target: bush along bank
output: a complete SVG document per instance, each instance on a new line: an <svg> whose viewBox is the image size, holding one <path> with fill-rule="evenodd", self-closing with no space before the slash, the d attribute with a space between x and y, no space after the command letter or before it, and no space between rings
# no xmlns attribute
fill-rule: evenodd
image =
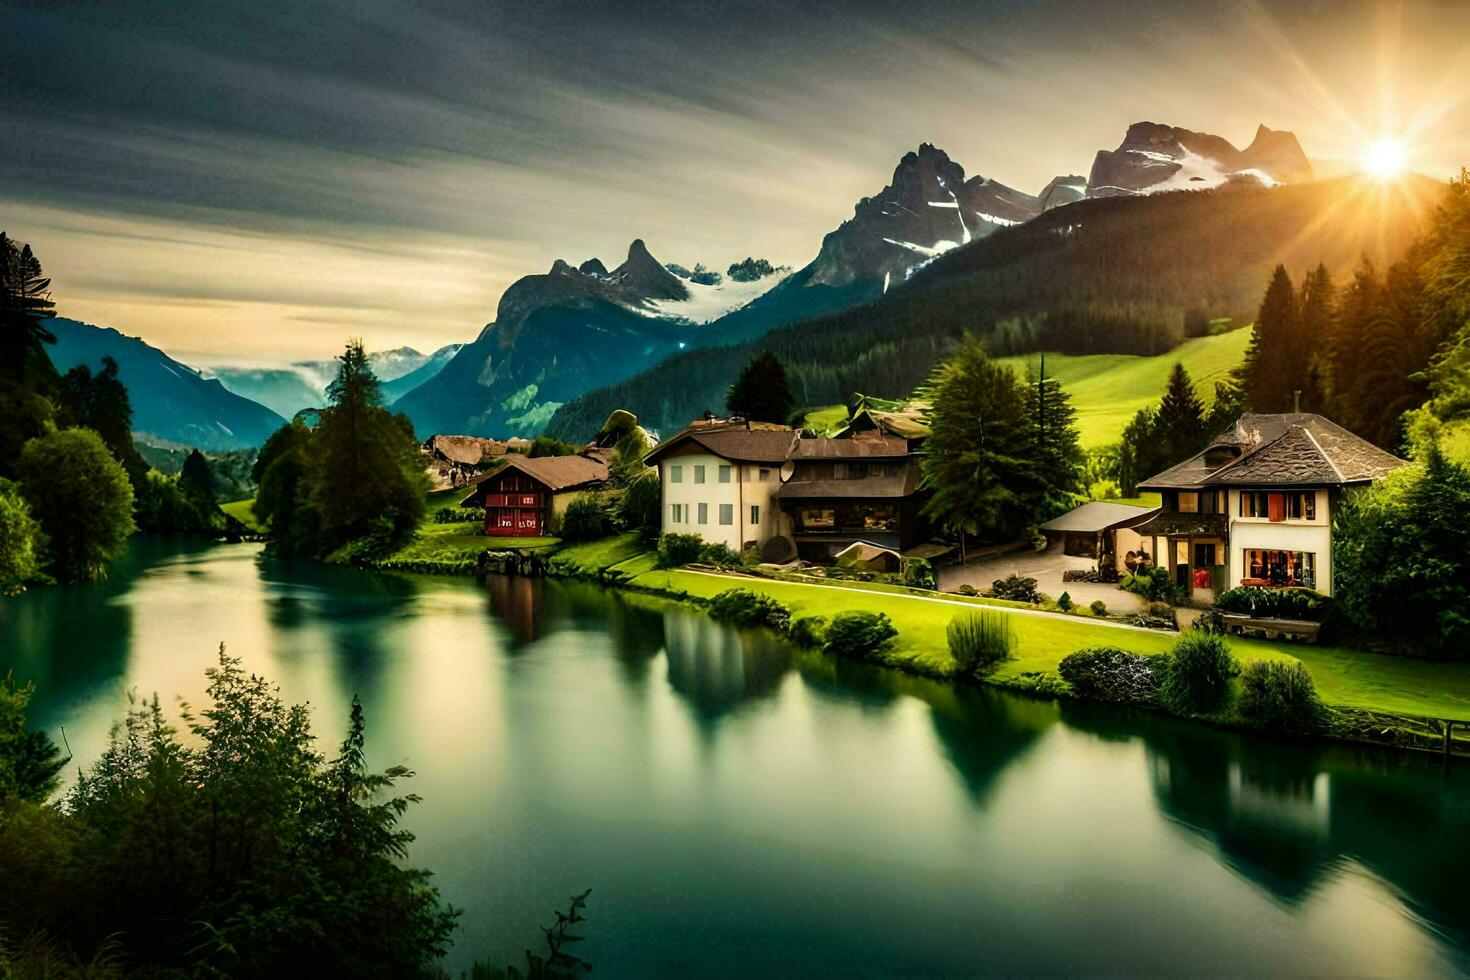
<svg viewBox="0 0 1470 980"><path fill-rule="evenodd" d="M1282 652L1249 639L1233 641L1246 665L1238 665L1224 637L1199 640L1221 629L1218 617L1201 617L1205 628L1176 633L1128 632L1092 623L1094 610L1019 620L1009 612L1050 608L992 598L948 596L880 583L815 583L749 568L738 554L695 546L693 541L663 540L659 552L634 532L587 542L550 542L511 551L485 549L449 567L444 563L379 562L375 567L474 574L500 573L576 578L697 606L734 625L772 628L799 645L936 679L987 684L1029 694L1110 702L1192 718L1225 727L1261 729L1296 737L1329 737L1412 749L1442 750L1446 725L1426 713L1465 717L1450 698L1441 712L1431 703L1421 709L1385 708L1361 697L1354 708L1324 705L1306 665L1284 673L1279 668L1250 666L1256 658L1278 663ZM1450 740L1451 752L1470 755L1470 726L1461 726ZM1071 642L1052 654L1037 656L1034 643L1052 647ZM1145 652L1120 649L1131 634ZM1018 643L1012 629L1017 627L1028 638ZM723 591L743 593L714 602Z"/></svg>
<svg viewBox="0 0 1470 980"><path fill-rule="evenodd" d="M1350 709L1335 709L1322 702L1307 666L1296 660L1236 660L1224 635L1199 628L1182 631L1170 650L1156 654L1139 654L1108 646L1078 650L1060 660L1057 673L1031 672L1016 678L995 679L993 669L1012 656L1013 634L1008 616L1000 610L959 611L948 623L947 635L954 668L948 671L916 669L916 662L898 655L894 647L901 634L885 613L863 610L842 611L831 617L796 615L774 598L736 587L699 602L714 618L735 625L773 629L798 645L829 654L963 683L989 684L1036 696L1075 698L1149 710L1223 727L1256 730L1280 736L1322 738L1422 750L1470 753L1464 738L1444 742L1444 730L1431 719L1416 719Z"/></svg>

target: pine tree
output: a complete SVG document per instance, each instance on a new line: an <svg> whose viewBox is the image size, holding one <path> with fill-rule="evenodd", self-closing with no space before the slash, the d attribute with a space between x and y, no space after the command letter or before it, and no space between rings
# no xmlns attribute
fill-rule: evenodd
<svg viewBox="0 0 1470 980"><path fill-rule="evenodd" d="M149 466L135 446L132 434L132 411L129 392L118 376L118 365L111 356L103 356L101 370L94 373L87 365L77 365L60 377L54 385L54 398L58 425L87 428L97 432L127 472L135 491L140 488Z"/></svg>
<svg viewBox="0 0 1470 980"><path fill-rule="evenodd" d="M1332 341L1335 335L1338 298L1336 287L1325 265L1319 264L1302 282L1299 300L1300 324L1290 349L1293 367L1299 371L1300 409L1309 412L1322 412L1326 406L1326 379L1330 371Z"/></svg>
<svg viewBox="0 0 1470 980"><path fill-rule="evenodd" d="M312 437L312 452L307 460L313 508L320 515L321 529L331 538L339 542L372 536L368 547L381 551L411 537L423 513L426 481L411 423L401 415L395 416L382 407L383 394L360 340L351 340L339 359L338 375L326 389L331 405L321 413L321 420Z"/></svg>
<svg viewBox="0 0 1470 980"><path fill-rule="evenodd" d="M1283 265L1277 265L1259 311L1246 357L1244 373L1248 405L1256 412L1285 412L1293 409L1293 392L1299 388L1301 379L1296 356L1301 317L1298 296Z"/></svg>
<svg viewBox="0 0 1470 980"><path fill-rule="evenodd" d="M966 334L953 356L935 369L927 386L919 394L929 405L930 436L926 442L921 467L925 486L932 492L923 513L942 525L962 532L972 528L986 538L1003 538L1020 531L1031 518L1043 491L1035 457L1035 418L1027 391L1010 368L990 360L977 338Z"/></svg>
<svg viewBox="0 0 1470 980"><path fill-rule="evenodd" d="M796 406L784 366L779 358L769 351L762 351L743 367L727 391L726 408L731 415L749 420L784 424L788 422Z"/></svg>
<svg viewBox="0 0 1470 980"><path fill-rule="evenodd" d="M1076 495L1083 491L1086 456L1080 445L1080 435L1075 423L1076 412L1069 395L1056 378L1037 378L1028 375L1027 387L1032 415L1035 420L1035 458L1037 475L1044 489L1044 500L1036 518L1045 519L1068 508Z"/></svg>
<svg viewBox="0 0 1470 980"><path fill-rule="evenodd" d="M50 298L50 279L44 276L41 265L28 244L19 246L0 230L0 372L7 372L11 381L37 377L46 382L55 377L55 371L45 353L43 344L55 344L56 338L45 326L43 320L54 316L54 304Z"/></svg>
<svg viewBox="0 0 1470 980"><path fill-rule="evenodd" d="M1157 438L1161 441L1165 458L1173 462L1179 462L1202 449L1206 434L1205 409L1197 395L1192 380L1181 363L1175 362L1160 403L1154 427Z"/></svg>
<svg viewBox="0 0 1470 980"><path fill-rule="evenodd" d="M202 500L212 504L216 502L215 481L208 462L204 455L196 448L184 459L179 476L180 485L190 487L192 492Z"/></svg>

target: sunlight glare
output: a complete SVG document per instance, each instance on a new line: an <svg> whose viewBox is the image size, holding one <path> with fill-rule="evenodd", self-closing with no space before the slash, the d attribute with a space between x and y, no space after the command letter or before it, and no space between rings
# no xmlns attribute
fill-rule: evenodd
<svg viewBox="0 0 1470 980"><path fill-rule="evenodd" d="M1364 169L1368 174L1380 178L1391 178L1400 175L1406 168L1406 151L1402 141L1395 139L1380 139L1369 146L1364 157Z"/></svg>

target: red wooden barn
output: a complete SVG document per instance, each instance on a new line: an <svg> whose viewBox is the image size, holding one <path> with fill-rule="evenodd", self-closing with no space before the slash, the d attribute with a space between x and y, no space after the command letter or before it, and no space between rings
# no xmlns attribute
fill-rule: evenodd
<svg viewBox="0 0 1470 980"><path fill-rule="evenodd" d="M603 454L593 452L570 456L530 458L516 454L505 455L505 464L474 486L470 494L461 501L461 507L484 507L486 513L485 534L489 536L545 536L548 517L554 512L559 512L579 493L600 488L607 481L608 467Z"/></svg>

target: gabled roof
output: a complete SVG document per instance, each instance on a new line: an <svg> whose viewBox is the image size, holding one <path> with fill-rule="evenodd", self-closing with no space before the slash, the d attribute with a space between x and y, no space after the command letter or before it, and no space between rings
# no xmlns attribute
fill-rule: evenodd
<svg viewBox="0 0 1470 980"><path fill-rule="evenodd" d="M911 404L897 411L888 411L871 408L865 408L853 415L846 425L835 434L837 438L847 438L856 433L876 430L908 440L922 440L929 436L930 430L924 416L927 406Z"/></svg>
<svg viewBox="0 0 1470 980"><path fill-rule="evenodd" d="M498 468L475 484L470 494L461 501L461 506L473 506L474 499L478 496L481 484L495 478L512 469L522 472L544 485L552 492L595 487L608 479L608 467L606 461L586 455L530 457L510 453L505 458L505 465Z"/></svg>
<svg viewBox="0 0 1470 980"><path fill-rule="evenodd" d="M1142 489L1191 489L1208 486L1331 486L1366 482L1380 478L1405 462L1319 415L1307 413L1245 414L1201 452L1137 485Z"/></svg>
<svg viewBox="0 0 1470 980"><path fill-rule="evenodd" d="M712 420L693 423L646 454L643 462L653 466L672 449L692 442L711 454L731 461L778 464L786 461L799 434L789 427L738 420Z"/></svg>
<svg viewBox="0 0 1470 980"><path fill-rule="evenodd" d="M1157 512L1158 508L1148 508L1102 501L1091 501L1039 526L1041 531L1095 533L1121 526L1131 526L1146 519Z"/></svg>

